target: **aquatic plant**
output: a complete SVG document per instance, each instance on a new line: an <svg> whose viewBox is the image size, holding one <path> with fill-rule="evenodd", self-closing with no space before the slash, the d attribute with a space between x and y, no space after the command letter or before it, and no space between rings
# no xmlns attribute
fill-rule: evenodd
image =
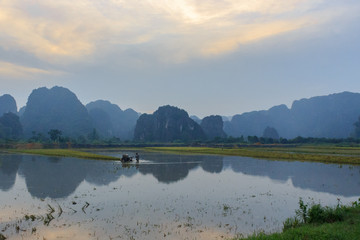
<svg viewBox="0 0 360 240"><path fill-rule="evenodd" d="M308 215L308 204L305 204L302 199L301 197L299 200L299 209L298 209L295 211L297 216L301 219L303 223L307 223L308 221L309 216Z"/></svg>
<svg viewBox="0 0 360 240"><path fill-rule="evenodd" d="M223 204L223 209L224 211L228 211L230 208L230 206L226 204Z"/></svg>
<svg viewBox="0 0 360 240"><path fill-rule="evenodd" d="M43 221L44 225L49 226L50 222L55 219L54 218L51 214L46 214L46 216Z"/></svg>
<svg viewBox="0 0 360 240"><path fill-rule="evenodd" d="M86 215L85 209L89 207L89 205L90 205L87 201L83 207L82 206L82 210Z"/></svg>
<svg viewBox="0 0 360 240"><path fill-rule="evenodd" d="M59 204L58 207L58 211L59 209L58 217L60 217L62 215L63 211L63 210Z"/></svg>
<svg viewBox="0 0 360 240"><path fill-rule="evenodd" d="M55 210L49 203L48 206L48 210L49 214L51 214L55 212Z"/></svg>
<svg viewBox="0 0 360 240"><path fill-rule="evenodd" d="M34 215L25 215L25 220L29 220L34 221L36 220L36 216Z"/></svg>

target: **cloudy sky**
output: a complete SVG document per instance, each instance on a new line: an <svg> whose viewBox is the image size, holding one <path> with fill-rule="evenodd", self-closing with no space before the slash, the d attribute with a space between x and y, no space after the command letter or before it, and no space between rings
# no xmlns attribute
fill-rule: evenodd
<svg viewBox="0 0 360 240"><path fill-rule="evenodd" d="M33 89L44 86L51 87L56 85L66 87L73 91L84 104L99 99L105 99L117 104L123 109L130 107L140 112L152 112L162 105L170 104L202 117L212 114L231 115L248 111L265 109L284 103L290 107L293 100L344 91L360 92L360 1L356 0L60 0L0 0L0 94L9 93L15 97L20 107L26 104L27 98Z"/></svg>

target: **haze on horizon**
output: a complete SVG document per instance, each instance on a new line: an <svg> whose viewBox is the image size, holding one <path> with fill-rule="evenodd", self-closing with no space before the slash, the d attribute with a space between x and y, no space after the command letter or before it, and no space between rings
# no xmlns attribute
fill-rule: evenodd
<svg viewBox="0 0 360 240"><path fill-rule="evenodd" d="M284 103L290 107L292 100L344 91L360 92L360 2L355 0L261 0L257 1L213 0L202 1L190 0L144 0L136 1L114 0L65 0L61 1L43 0L36 1L2 0L0 4L0 76L1 88L0 95L8 93L15 97L20 107L26 104L27 98L33 89L44 86L51 87L56 85L66 87L75 93L84 104L99 99L105 99L117 104L123 109L132 108L140 112L153 112L160 106L169 104L185 109L191 115L202 117L212 114L231 115L248 111L265 109Z"/></svg>

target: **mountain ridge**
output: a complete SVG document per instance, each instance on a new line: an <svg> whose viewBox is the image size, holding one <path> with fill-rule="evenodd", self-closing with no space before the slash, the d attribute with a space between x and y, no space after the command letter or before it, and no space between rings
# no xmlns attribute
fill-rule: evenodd
<svg viewBox="0 0 360 240"><path fill-rule="evenodd" d="M265 128L273 128L278 133L279 137L291 139L299 136L321 138L346 138L354 135L354 124L360 117L360 93L345 91L343 92L294 100L290 108L283 104L277 105L265 110L246 112L229 117L219 116L215 119L213 115L201 119L194 115L190 116L185 110L167 105L161 107L155 112L156 118L151 114L145 114L142 118L148 121L149 126L157 128L153 121L159 123L165 118L178 127L180 122L185 126L190 125L195 128L200 127L199 136L206 132L207 138L230 136L234 137L247 136L263 136ZM33 90L29 97L26 107L17 112L16 100L11 95L7 94L0 96L0 114L10 112L20 115L20 121L23 127L24 136L29 137L33 131L46 135L50 129L58 129L62 131L64 136L86 136L95 127L104 138L117 137L123 140L139 139L134 133L140 114L131 108L123 110L117 105L107 100L98 100L91 102L84 106L73 92L66 88L56 86L50 89L44 87ZM188 137L183 138L175 134L180 139L192 139L190 132ZM168 112L160 113L165 108L172 107ZM212 118L211 122L201 124L203 120L207 121ZM69 123L73 123L72 127L64 127ZM170 139L175 139L165 137L160 140ZM30 116L33 121L28 121ZM76 114L79 118L73 118ZM163 118L160 122L157 118ZM168 133L162 132L164 136ZM174 116L170 116L173 112Z"/></svg>
<svg viewBox="0 0 360 240"><path fill-rule="evenodd" d="M335 93L328 95L300 99L293 102L290 109L284 104L272 107L267 110L254 111L241 114L234 115L231 121L225 124L224 130L230 136L238 137L241 136L261 136L266 127L274 127L279 133L280 137L287 138L294 138L298 136L311 137L345 138L350 136L353 130L353 124L360 115L360 93L354 93L346 91L339 93Z"/></svg>

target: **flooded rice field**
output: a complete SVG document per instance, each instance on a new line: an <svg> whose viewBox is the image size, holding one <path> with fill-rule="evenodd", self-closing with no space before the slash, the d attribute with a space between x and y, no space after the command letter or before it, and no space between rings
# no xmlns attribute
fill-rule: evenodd
<svg viewBox="0 0 360 240"><path fill-rule="evenodd" d="M0 154L0 233L9 239L194 239L224 239L260 231L270 232L281 231L283 221L288 217L294 216L300 196L307 203L321 203L325 205L347 204L360 198L360 166L263 160L243 157L196 155L178 155L140 152L140 162L124 165L120 162L102 161L14 154ZM125 153L134 156L135 152L100 152L114 156L120 156Z"/></svg>

